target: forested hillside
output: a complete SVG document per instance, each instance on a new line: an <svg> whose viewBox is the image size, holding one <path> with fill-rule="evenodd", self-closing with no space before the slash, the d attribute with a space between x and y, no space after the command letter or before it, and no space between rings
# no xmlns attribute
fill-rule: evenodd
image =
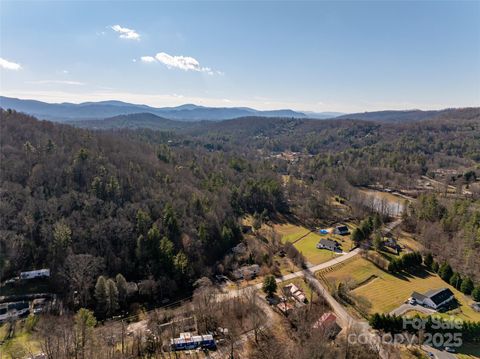
<svg viewBox="0 0 480 359"><path fill-rule="evenodd" d="M448 117L408 124L384 124L354 120L333 120L325 121L261 118L245 118L170 129L166 132L148 129L93 131L42 121L10 110L1 112L1 222L0 243L2 255L0 265L2 279L14 276L21 270L48 267L52 269L54 284L70 303L78 299L81 305L91 305L94 285L99 275L114 276L121 274L130 282L139 283L139 301L154 303L189 291L196 279L214 272L229 250L242 239L240 220L245 213L265 217L287 214L311 225L337 219L330 202L336 194L349 200L349 208L355 206L355 187L379 184L410 189L422 175L434 175L436 170L455 168L460 174L455 184L466 185L475 180L475 176L462 176L462 171L476 173L480 159L480 113L477 108L450 112ZM475 270L478 264L474 256L478 243L477 208L470 198L465 204L447 205L449 214L427 219L411 213L411 227L435 254L445 250L449 243L461 241L454 265L460 270L466 269L459 264L465 257ZM463 220L451 219L457 212L461 210ZM480 195L471 187L472 199ZM135 116L125 116L125 121L135 120ZM432 234L435 227L444 235Z"/></svg>
<svg viewBox="0 0 480 359"><path fill-rule="evenodd" d="M219 152L212 152L202 146L179 146L172 150L164 144L148 144L117 133L95 133L67 126L40 121L25 115L10 111L1 111L1 239L1 278L13 276L21 270L45 267L52 268L56 288L62 288L66 297L71 300L74 292L79 292L81 305L88 305L91 299L91 290L99 273L114 276L120 272L130 281L143 282L150 289L143 291L155 302L189 289L194 279L209 273L213 264L238 242L241 236L237 218L243 212L288 211L277 175L257 161L250 161L240 169L231 165L232 156Z"/></svg>

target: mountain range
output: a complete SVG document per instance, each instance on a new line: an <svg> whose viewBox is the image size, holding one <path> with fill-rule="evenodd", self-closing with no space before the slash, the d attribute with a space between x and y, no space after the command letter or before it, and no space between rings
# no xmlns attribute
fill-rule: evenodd
<svg viewBox="0 0 480 359"><path fill-rule="evenodd" d="M64 122L75 120L81 120L102 119L121 115L125 115L141 113L148 113L172 120L187 121L192 121L211 120L216 121L249 116L273 117L306 118L329 118L341 115L341 113L307 113L285 109L262 111L246 107L208 107L191 104L186 104L175 107L167 107L159 108L117 101L86 102L78 104L70 103L49 103L33 100L27 100L0 96L0 107L7 109L9 108L35 116L39 118L53 121Z"/></svg>
<svg viewBox="0 0 480 359"><path fill-rule="evenodd" d="M463 111L478 113L480 108L450 109L438 110L389 110L346 114L335 112L302 112L286 109L263 111L245 107L209 107L187 104L175 107L166 107L160 108L117 101L86 102L78 104L70 103L48 103L35 100L27 100L0 96L0 107L4 109L12 109L32 115L40 119L68 123L80 127L96 129L129 128L144 128L170 130L189 127L195 123L195 127L205 121L222 121L245 117L253 118L275 118L314 119L357 120L388 123L422 121L456 116Z"/></svg>

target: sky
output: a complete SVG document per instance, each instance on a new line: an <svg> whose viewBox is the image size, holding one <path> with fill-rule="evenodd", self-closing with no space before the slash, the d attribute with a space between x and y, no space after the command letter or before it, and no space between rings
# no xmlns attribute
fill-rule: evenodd
<svg viewBox="0 0 480 359"><path fill-rule="evenodd" d="M199 105L224 107L247 106L259 109L291 108L295 110L353 112L393 109L437 109L455 107L480 106L480 1L374 1L336 2L314 1L303 2L271 1L222 1L208 2L116 1L0 1L0 95L51 102L73 102L118 100L160 107L192 103Z"/></svg>

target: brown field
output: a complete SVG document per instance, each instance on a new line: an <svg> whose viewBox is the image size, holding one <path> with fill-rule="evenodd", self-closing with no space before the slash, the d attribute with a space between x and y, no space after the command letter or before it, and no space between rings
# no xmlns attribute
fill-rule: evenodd
<svg viewBox="0 0 480 359"><path fill-rule="evenodd" d="M378 268L372 263L367 260L360 257L357 257L344 264L333 268L333 270L325 272L321 272L317 274L320 278L328 283L343 282L350 280L354 280L357 284L363 284L351 291L353 295L361 297L370 303L369 314L376 313L388 313L396 308L400 305L415 291L422 293L432 289L447 287L451 289L459 303L459 307L441 315L446 316L453 315L464 320L480 321L480 313L475 312L470 306L473 300L449 285L441 279L438 275L423 271L417 275L406 274L403 276L395 276Z"/></svg>

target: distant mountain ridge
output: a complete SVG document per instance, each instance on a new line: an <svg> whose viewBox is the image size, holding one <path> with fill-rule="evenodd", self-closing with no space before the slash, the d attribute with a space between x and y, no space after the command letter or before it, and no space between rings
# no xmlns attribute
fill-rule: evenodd
<svg viewBox="0 0 480 359"><path fill-rule="evenodd" d="M191 122L166 119L150 113L134 113L136 114L120 115L98 120L81 120L77 121L73 120L68 123L77 127L97 130L120 129L132 129L147 128L155 130L176 130L199 124L199 122Z"/></svg>
<svg viewBox="0 0 480 359"><path fill-rule="evenodd" d="M411 110L389 110L369 112L346 114L334 118L340 120L344 119L369 121L380 122L411 122L428 120L432 120L437 118L441 118L445 116L453 116L467 112L471 112L477 115L480 108L476 107L472 107L468 108L458 108L438 110L417 110L419 109Z"/></svg>
<svg viewBox="0 0 480 359"><path fill-rule="evenodd" d="M27 100L0 96L0 107L7 109L9 108L35 116L39 118L53 121L66 122L74 120L97 120L116 116L143 113L150 113L167 119L185 121L192 121L211 120L216 121L248 116L307 118L306 113L285 109L262 111L244 107L207 107L191 104L187 104L176 107L157 108L144 105L131 104L126 102L116 101L87 102L78 104L70 103L49 103L33 100Z"/></svg>
<svg viewBox="0 0 480 359"><path fill-rule="evenodd" d="M300 112L288 109L261 111L246 107L208 107L191 104L185 104L175 107L169 107L157 108L146 105L138 105L114 100L95 102L86 102L78 104L70 103L49 103L33 100L25 100L0 96L0 107L5 109L9 108L32 115L40 119L70 123L80 127L96 128L101 129L124 128L176 129L185 127L180 122L221 121L247 117L264 118L314 119L321 120L329 119L342 120L357 120L388 123L423 121L455 116L459 114L472 113L477 114L480 108L476 107L438 110L390 110L345 114L334 112L323 112L319 113L306 111Z"/></svg>

